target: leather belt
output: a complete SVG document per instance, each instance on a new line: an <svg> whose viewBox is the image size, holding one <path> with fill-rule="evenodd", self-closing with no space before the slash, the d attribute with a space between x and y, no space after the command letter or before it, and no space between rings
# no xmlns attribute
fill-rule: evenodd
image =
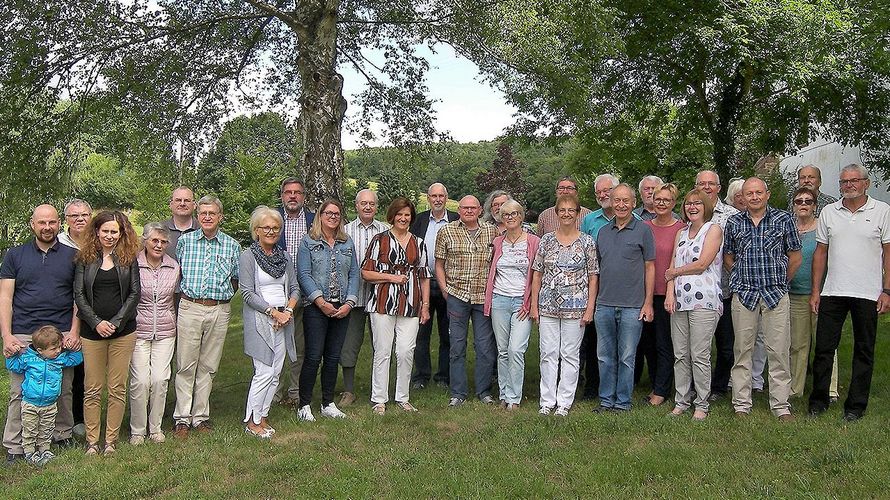
<svg viewBox="0 0 890 500"><path fill-rule="evenodd" d="M189 296L182 294L181 298L192 302L206 306L214 306L222 304L230 303L230 300L203 299L189 297Z"/></svg>

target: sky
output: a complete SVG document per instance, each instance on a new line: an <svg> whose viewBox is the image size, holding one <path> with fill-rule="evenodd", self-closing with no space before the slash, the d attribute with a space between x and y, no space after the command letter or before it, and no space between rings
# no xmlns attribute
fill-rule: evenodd
<svg viewBox="0 0 890 500"><path fill-rule="evenodd" d="M470 61L457 55L451 47L438 45L436 54L423 47L419 48L418 53L426 57L430 64L430 69L427 75L427 83L430 97L439 101L434 104L437 114L436 126L439 131L447 131L456 142L475 142L483 140L491 140L502 134L504 128L513 123L513 115L515 108L506 103L503 93L483 82L477 66ZM363 89L364 78L345 65L339 69L344 78L344 94L348 100ZM358 136L344 130L343 147L348 150L358 148ZM346 113L352 117L358 111L353 108Z"/></svg>

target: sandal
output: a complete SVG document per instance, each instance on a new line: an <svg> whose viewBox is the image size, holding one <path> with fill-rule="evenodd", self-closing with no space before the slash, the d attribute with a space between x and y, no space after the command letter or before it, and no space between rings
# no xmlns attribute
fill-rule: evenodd
<svg viewBox="0 0 890 500"><path fill-rule="evenodd" d="M372 411L375 415L379 415L381 416L385 414L386 407L384 403L378 403L373 406Z"/></svg>
<svg viewBox="0 0 890 500"><path fill-rule="evenodd" d="M669 415L674 416L680 416L684 414L686 410L678 406L672 409Z"/></svg>
<svg viewBox="0 0 890 500"><path fill-rule="evenodd" d="M103 455L107 457L109 456L113 456L114 455L116 451L115 446L113 443L106 443L103 451Z"/></svg>
<svg viewBox="0 0 890 500"><path fill-rule="evenodd" d="M702 410L701 410L696 409L692 417L693 420L698 421L703 421L707 418L708 414L708 413Z"/></svg>
<svg viewBox="0 0 890 500"><path fill-rule="evenodd" d="M264 429L256 430L251 429L249 426L245 426L245 432L257 438L262 439L271 439L271 434L268 430Z"/></svg>
<svg viewBox="0 0 890 500"><path fill-rule="evenodd" d="M87 446L86 452L86 456L90 457L99 455L100 451L98 444L91 444Z"/></svg>
<svg viewBox="0 0 890 500"><path fill-rule="evenodd" d="M410 402L406 401L402 402L398 402L399 407L405 411L408 412L418 412L418 409L411 404Z"/></svg>

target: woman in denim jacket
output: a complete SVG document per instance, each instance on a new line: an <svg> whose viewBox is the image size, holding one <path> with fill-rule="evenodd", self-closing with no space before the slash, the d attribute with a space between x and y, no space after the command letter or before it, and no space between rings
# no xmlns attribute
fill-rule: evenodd
<svg viewBox="0 0 890 500"><path fill-rule="evenodd" d="M330 418L345 418L345 414L338 409L333 401L340 354L344 342L349 313L356 302L359 284L359 266L353 242L343 230L343 207L338 201L328 199L322 204L308 233L301 242L297 256L298 278L304 305L304 330L306 351L299 382L300 395L298 418L303 421L315 421L310 405L319 366L323 360L321 377L322 395L321 415Z"/></svg>

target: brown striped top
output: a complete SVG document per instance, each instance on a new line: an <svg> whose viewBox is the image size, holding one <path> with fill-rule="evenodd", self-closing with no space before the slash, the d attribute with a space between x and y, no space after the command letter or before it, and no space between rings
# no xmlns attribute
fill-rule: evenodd
<svg viewBox="0 0 890 500"><path fill-rule="evenodd" d="M400 245L392 232L387 230L374 236L370 243L362 265L363 270L374 271L387 274L400 274L410 276L406 284L382 283L374 283L366 305L366 311L406 317L415 317L419 315L422 291L419 280L430 278L432 274L427 265L427 249L422 239L411 234L405 249Z"/></svg>

